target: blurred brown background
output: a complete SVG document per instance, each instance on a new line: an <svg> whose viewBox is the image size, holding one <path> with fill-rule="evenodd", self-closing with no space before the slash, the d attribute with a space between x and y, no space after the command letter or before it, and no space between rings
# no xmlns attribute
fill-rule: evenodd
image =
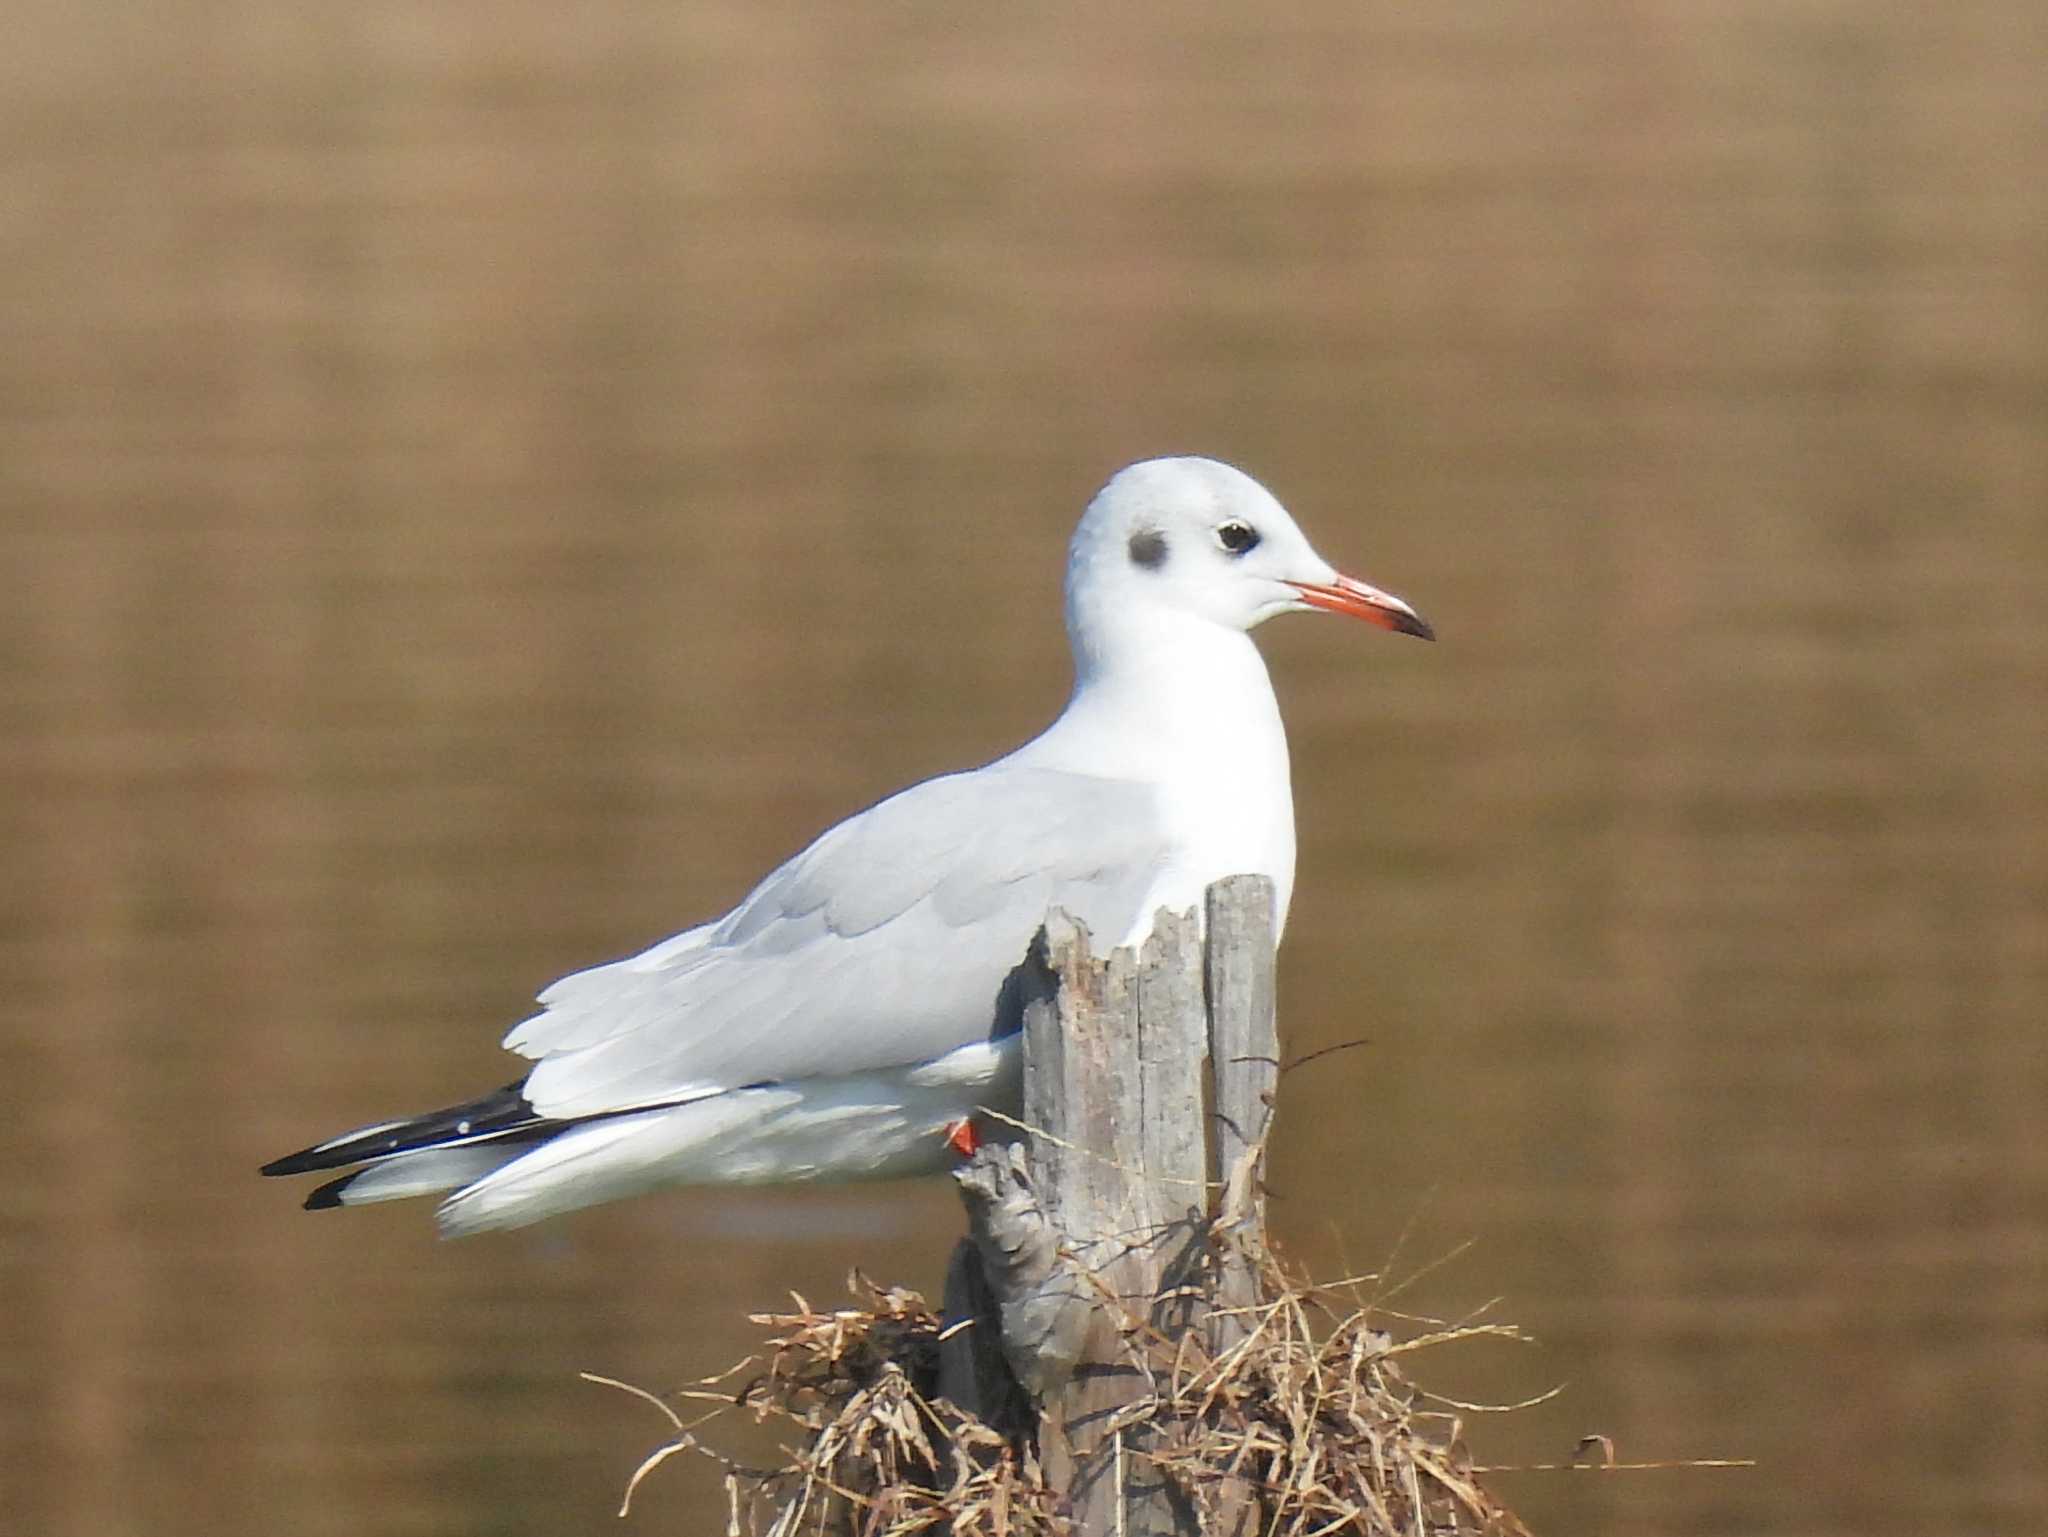
<svg viewBox="0 0 2048 1537"><path fill-rule="evenodd" d="M2035 3L1078 6L29 3L0 51L0 1041L0 1529L53 1535L600 1532L657 1422L579 1368L667 1388L742 1353L747 1308L836 1296L848 1266L935 1287L957 1216L943 1187L651 1198L510 1237L440 1245L420 1204L315 1219L255 1164L352 1122L438 1103L508 1076L494 1041L540 983L718 911L824 824L911 778L993 756L1040 727L1065 692L1057 578L1072 518L1117 464L1164 451L1216 453L1266 479L1334 560L1412 597L1445 637L1434 649L1304 619L1266 632L1296 747L1303 864L1282 978L1291 1047L1370 1037L1286 1085L1277 1229L1304 1262L1410 1278L1400 1306L1453 1318L1492 1298L1543 1343L1443 1357L1423 1379L1457 1397L1563 1396L1471 1430L1482 1460L1553 1461L1596 1430L1631 1458L1757 1456L1757 1471L1503 1475L1501 1489L1547 1533L2018 1533L2048 1517L2048 730L2048 21ZM716 1530L724 1501L705 1467L675 1462L645 1491L636 1530Z"/></svg>

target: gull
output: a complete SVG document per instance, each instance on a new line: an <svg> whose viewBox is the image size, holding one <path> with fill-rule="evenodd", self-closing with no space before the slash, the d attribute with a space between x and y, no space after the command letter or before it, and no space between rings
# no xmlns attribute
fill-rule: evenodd
<svg viewBox="0 0 2048 1537"><path fill-rule="evenodd" d="M624 959L562 977L502 1043L529 1064L515 1083L448 1109L360 1128L265 1165L268 1176L348 1169L306 1198L312 1210L446 1192L437 1220L449 1236L508 1228L664 1186L898 1177L940 1170L976 1144L983 1111L1019 1112L1018 1022L1001 1007L1003 985L1054 906L1122 945L1143 943L1158 910L1196 908L1207 885L1232 873L1262 873L1274 883L1276 936L1284 924L1293 885L1296 844L1287 742L1267 671L1249 632L1277 614L1320 609L1430 640L1432 629L1406 602L1333 569L1258 481L1217 460L1185 456L1144 461L1117 472L1090 502L1069 545L1064 616L1076 676L1066 708L1042 734L994 763L914 784L836 825L760 882L732 911Z"/></svg>

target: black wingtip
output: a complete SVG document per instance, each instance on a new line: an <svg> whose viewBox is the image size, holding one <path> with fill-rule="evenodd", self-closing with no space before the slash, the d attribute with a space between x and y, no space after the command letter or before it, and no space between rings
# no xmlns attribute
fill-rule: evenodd
<svg viewBox="0 0 2048 1537"><path fill-rule="evenodd" d="M315 1149L309 1148L273 1160L260 1167L259 1174L268 1177L287 1176L311 1172L315 1169L316 1165L310 1161Z"/></svg>
<svg viewBox="0 0 2048 1537"><path fill-rule="evenodd" d="M269 1177L291 1176L330 1170L435 1146L504 1135L542 1124L523 1094L523 1078L483 1096L416 1117L370 1125L273 1160L260 1168L261 1175Z"/></svg>
<svg viewBox="0 0 2048 1537"><path fill-rule="evenodd" d="M343 1205L342 1193L358 1176L352 1173L343 1177L318 1186L307 1195L302 1208L309 1211L336 1209Z"/></svg>

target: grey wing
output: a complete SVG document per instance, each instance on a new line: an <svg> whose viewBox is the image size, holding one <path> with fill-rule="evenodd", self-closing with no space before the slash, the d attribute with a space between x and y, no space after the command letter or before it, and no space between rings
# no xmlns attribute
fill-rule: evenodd
<svg viewBox="0 0 2048 1537"><path fill-rule="evenodd" d="M541 995L542 1012L512 1030L504 1045L536 1062L524 1091L540 1115L567 1118L692 1097L758 1083L877 1070L925 1061L990 1035L1000 983L1020 961L1050 906L1065 907L1109 943L1131 928L1169 855L1152 790L1139 784L1032 768L996 767L921 783L842 823L772 874L724 920L677 936L638 956L563 978Z"/></svg>

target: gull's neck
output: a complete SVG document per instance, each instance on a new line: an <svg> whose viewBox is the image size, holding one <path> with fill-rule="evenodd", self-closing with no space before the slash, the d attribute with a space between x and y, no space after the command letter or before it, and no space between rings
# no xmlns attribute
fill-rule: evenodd
<svg viewBox="0 0 2048 1537"><path fill-rule="evenodd" d="M1179 611L1151 605L1123 610L1109 632L1069 620L1076 664L1075 688L1063 713L1047 731L1011 758L1020 764L1148 783L1156 788L1172 858L1158 902L1197 903L1206 883L1237 872L1264 873L1277 882L1276 917L1284 921L1292 886L1295 849L1288 750L1278 708L1262 657L1248 635Z"/></svg>
<svg viewBox="0 0 2048 1537"><path fill-rule="evenodd" d="M1234 756L1239 743L1285 755L1284 735L1266 667L1248 635L1190 616L1167 611L1125 615L1111 645L1089 644L1093 637L1075 636L1076 681L1064 713L1041 741L1059 746L1073 769L1116 777L1159 779L1190 769L1213 755Z"/></svg>

